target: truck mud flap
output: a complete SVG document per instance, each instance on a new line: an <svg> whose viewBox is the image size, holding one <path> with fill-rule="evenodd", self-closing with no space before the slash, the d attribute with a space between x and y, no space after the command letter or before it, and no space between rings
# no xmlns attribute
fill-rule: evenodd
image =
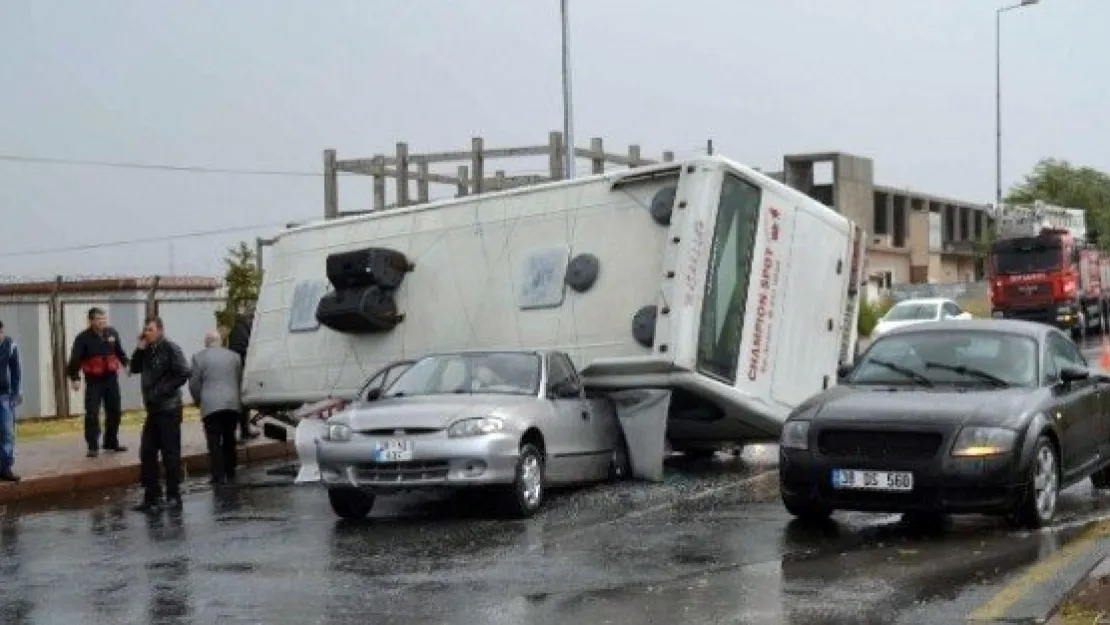
<svg viewBox="0 0 1110 625"><path fill-rule="evenodd" d="M294 482L296 484L320 482L321 478L319 466L317 462L316 449L316 441L321 435L326 425L324 421L316 419L302 419L297 425L294 435L294 442L300 468Z"/></svg>
<svg viewBox="0 0 1110 625"><path fill-rule="evenodd" d="M665 442L668 413L671 401L671 391L664 389L636 389L608 393L616 407L617 416L622 428L629 453L633 477L650 481L659 482L663 481L663 463L665 456Z"/></svg>

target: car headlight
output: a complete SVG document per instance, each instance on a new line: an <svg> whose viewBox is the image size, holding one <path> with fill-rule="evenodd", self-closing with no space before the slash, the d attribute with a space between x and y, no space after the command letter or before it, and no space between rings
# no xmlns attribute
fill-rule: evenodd
<svg viewBox="0 0 1110 625"><path fill-rule="evenodd" d="M504 427L504 423L502 419L494 417L484 417L480 418L470 418L457 421L451 424L447 431L448 436L453 438L458 437L466 437L477 436L494 433L502 431Z"/></svg>
<svg viewBox="0 0 1110 625"><path fill-rule="evenodd" d="M322 439L337 442L344 442L350 440L352 431L348 425L339 423L328 424L324 430Z"/></svg>
<svg viewBox="0 0 1110 625"><path fill-rule="evenodd" d="M780 439L780 447L799 450L804 450L808 449L808 434L810 425L810 421L789 421L784 424Z"/></svg>
<svg viewBox="0 0 1110 625"><path fill-rule="evenodd" d="M1017 439L1017 432L1006 428L988 427L965 427L960 431L952 450L952 455L958 457L981 457L997 455L1007 453L1012 450Z"/></svg>

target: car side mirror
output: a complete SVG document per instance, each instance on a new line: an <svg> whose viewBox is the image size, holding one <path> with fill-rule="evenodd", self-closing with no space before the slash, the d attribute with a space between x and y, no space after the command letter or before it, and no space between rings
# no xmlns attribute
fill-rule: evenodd
<svg viewBox="0 0 1110 625"><path fill-rule="evenodd" d="M854 369L854 364L841 363L837 369L837 375L838 379L842 379L848 376Z"/></svg>
<svg viewBox="0 0 1110 625"><path fill-rule="evenodd" d="M1065 383L1072 383L1088 379L1092 375L1088 368L1077 366L1065 366L1059 371L1060 380Z"/></svg>
<svg viewBox="0 0 1110 625"><path fill-rule="evenodd" d="M550 394L552 398L561 399L573 398L578 397L581 393L581 386L573 381L565 380L551 386Z"/></svg>
<svg viewBox="0 0 1110 625"><path fill-rule="evenodd" d="M382 393L382 389L380 387L376 387L369 390L366 395L366 401L376 401L381 397Z"/></svg>

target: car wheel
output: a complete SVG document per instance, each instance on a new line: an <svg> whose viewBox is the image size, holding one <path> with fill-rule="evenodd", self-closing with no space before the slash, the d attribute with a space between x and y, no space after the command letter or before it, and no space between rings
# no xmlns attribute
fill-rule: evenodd
<svg viewBox="0 0 1110 625"><path fill-rule="evenodd" d="M630 455L628 450L627 443L622 435L618 440L616 448L613 451L610 461L608 477L610 482L619 482L628 479L631 475L632 471Z"/></svg>
<svg viewBox="0 0 1110 625"><path fill-rule="evenodd" d="M366 517L372 509L375 501L375 496L353 488L336 488L327 490L329 502L335 514L343 519L358 520Z"/></svg>
<svg viewBox="0 0 1110 625"><path fill-rule="evenodd" d="M801 502L783 495L782 500L785 507L790 514L805 522L818 522L827 520L831 515L833 511L832 507L825 506L811 502Z"/></svg>
<svg viewBox="0 0 1110 625"><path fill-rule="evenodd" d="M542 505L545 496L544 479L544 459L542 453L533 445L529 443L523 443L520 448L516 466L514 482L503 495L504 510L508 515L519 518L526 518L535 514Z"/></svg>
<svg viewBox="0 0 1110 625"><path fill-rule="evenodd" d="M1106 467L1096 472L1090 476L1090 479L1094 488L1102 490L1105 489L1110 489L1110 467Z"/></svg>
<svg viewBox="0 0 1110 625"><path fill-rule="evenodd" d="M1059 491L1059 460L1053 444L1046 436L1041 436L1037 441L1032 461L1024 481L1024 492L1013 514L1013 521L1019 526L1031 529L1038 529L1050 523L1055 515Z"/></svg>

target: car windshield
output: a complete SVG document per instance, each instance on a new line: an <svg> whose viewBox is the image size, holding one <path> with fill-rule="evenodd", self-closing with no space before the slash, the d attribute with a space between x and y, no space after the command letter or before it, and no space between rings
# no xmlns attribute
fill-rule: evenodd
<svg viewBox="0 0 1110 625"><path fill-rule="evenodd" d="M882 320L889 321L929 320L936 319L939 305L938 303L905 302L896 305L890 309Z"/></svg>
<svg viewBox="0 0 1110 625"><path fill-rule="evenodd" d="M538 354L505 352L448 354L428 356L417 361L402 374L389 386L384 396L391 397L461 393L486 393L520 395L534 395L538 393L541 365L541 360Z"/></svg>
<svg viewBox="0 0 1110 625"><path fill-rule="evenodd" d="M1037 344L1032 338L1009 333L983 330L960 330L945 332L917 332L893 334L878 339L864 355L849 377L848 382L852 384L883 385L900 384L934 386L949 384L985 384L991 386L1030 386L1036 384L1038 367Z"/></svg>

